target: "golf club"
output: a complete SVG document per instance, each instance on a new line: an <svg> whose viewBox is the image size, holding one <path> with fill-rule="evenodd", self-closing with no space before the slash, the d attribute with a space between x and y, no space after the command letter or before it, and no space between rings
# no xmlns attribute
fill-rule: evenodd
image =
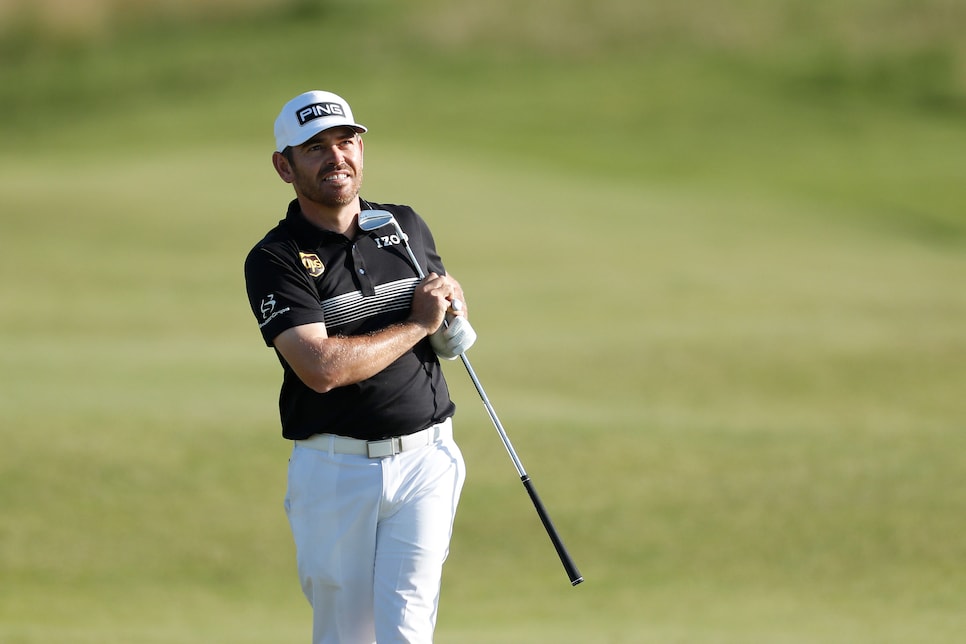
<svg viewBox="0 0 966 644"><path fill-rule="evenodd" d="M459 356L481 399L485 408L505 447L540 519L552 542L570 580L573 587L585 581L565 547L512 444L465 353ZM425 273L410 247L407 236L400 227L393 213L383 210L364 210L360 212L358 222L361 229L368 232L391 224L402 242L420 279L425 278ZM454 310L461 307L454 301Z"/></svg>

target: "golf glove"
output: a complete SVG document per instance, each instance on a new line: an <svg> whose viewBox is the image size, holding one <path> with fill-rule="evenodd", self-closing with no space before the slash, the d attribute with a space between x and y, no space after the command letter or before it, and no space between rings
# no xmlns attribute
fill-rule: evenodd
<svg viewBox="0 0 966 644"><path fill-rule="evenodd" d="M448 326L444 325L429 337L431 345L438 356L447 360L453 360L466 351L475 343L478 335L464 316L448 316Z"/></svg>

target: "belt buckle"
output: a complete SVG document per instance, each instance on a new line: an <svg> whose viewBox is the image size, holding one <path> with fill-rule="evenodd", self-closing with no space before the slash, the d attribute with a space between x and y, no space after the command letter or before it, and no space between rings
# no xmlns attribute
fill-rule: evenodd
<svg viewBox="0 0 966 644"><path fill-rule="evenodd" d="M401 439L398 437L391 438L378 441L368 441L366 445L367 447L367 454L369 458L383 458L396 455L401 452Z"/></svg>

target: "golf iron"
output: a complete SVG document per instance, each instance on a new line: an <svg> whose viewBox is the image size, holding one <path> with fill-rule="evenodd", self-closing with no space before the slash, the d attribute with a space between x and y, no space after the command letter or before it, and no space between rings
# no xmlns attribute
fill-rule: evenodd
<svg viewBox="0 0 966 644"><path fill-rule="evenodd" d="M465 353L459 356L482 401L484 406L508 453L539 517L553 544L572 585L576 586L584 580L564 545L512 444ZM383 210L364 210L360 212L358 222L361 229L368 232L388 225L393 227L403 244L420 279L425 278L425 274L408 242L408 237L401 229L393 213Z"/></svg>

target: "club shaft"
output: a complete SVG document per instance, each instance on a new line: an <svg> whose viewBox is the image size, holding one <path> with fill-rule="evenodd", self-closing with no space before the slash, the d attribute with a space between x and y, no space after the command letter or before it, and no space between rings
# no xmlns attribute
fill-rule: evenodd
<svg viewBox="0 0 966 644"><path fill-rule="evenodd" d="M584 581L584 580L564 544L545 507L540 499L499 418L471 364L464 352L460 358L483 403L486 410L503 443L518 474L570 580L573 587ZM408 242L408 238L402 231L397 222L392 221L415 268L420 279L425 278L425 274L419 262L415 256Z"/></svg>
<svg viewBox="0 0 966 644"><path fill-rule="evenodd" d="M426 276L414 254L407 240L405 244L405 247L413 264L415 267L420 280L424 279Z"/></svg>
<svg viewBox="0 0 966 644"><path fill-rule="evenodd" d="M505 447L543 525L573 586L575 586L584 581L582 576L564 544L545 507L539 497L500 420L472 366L465 353L459 356L481 399L485 408Z"/></svg>
<svg viewBox="0 0 966 644"><path fill-rule="evenodd" d="M486 410L504 445L510 457L519 476L523 479L529 479L528 475L511 442L494 408L490 402L483 387L474 370L466 354L462 353L460 358L483 403Z"/></svg>

